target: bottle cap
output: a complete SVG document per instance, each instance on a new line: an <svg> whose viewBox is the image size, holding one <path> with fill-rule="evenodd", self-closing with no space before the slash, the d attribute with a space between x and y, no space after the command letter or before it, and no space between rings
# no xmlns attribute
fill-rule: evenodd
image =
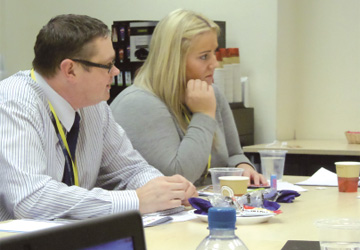
<svg viewBox="0 0 360 250"><path fill-rule="evenodd" d="M235 228L236 218L236 212L235 208L229 207L211 207L208 211L208 219L209 229L215 229L213 228L220 229L237 229Z"/></svg>

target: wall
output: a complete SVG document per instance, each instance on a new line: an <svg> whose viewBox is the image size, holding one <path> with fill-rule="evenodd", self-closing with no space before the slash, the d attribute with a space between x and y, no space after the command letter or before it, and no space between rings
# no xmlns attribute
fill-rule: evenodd
<svg viewBox="0 0 360 250"><path fill-rule="evenodd" d="M5 13L5 2L2 1L4 0L0 0L0 81L7 75L5 71L4 58L3 53L5 50L5 29L3 29L4 25Z"/></svg>
<svg viewBox="0 0 360 250"><path fill-rule="evenodd" d="M344 138L344 130L355 130L360 131L360 1L356 0L303 0L297 2L297 7L302 16L298 20L297 51L298 71L297 75L298 79L296 84L298 84L297 98L296 137L305 139L316 138L322 139L335 138Z"/></svg>
<svg viewBox="0 0 360 250"><path fill-rule="evenodd" d="M240 48L243 75L249 76L251 96L250 102L255 109L255 143L268 143L274 140L303 139L335 139L344 138L343 131L348 130L359 130L360 86L359 66L360 54L359 50L360 38L360 1L356 0L229 0L225 1L211 0L191 0L175 1L159 0L151 1L151 7L148 0L109 0L105 1L93 0L69 0L57 1L35 0L0 0L0 54L5 54L7 74L12 74L19 70L30 68L33 57L33 45L39 29L54 15L65 13L85 14L99 18L110 26L114 20L151 19L158 20L174 9L182 7L199 11L213 19L227 22L227 46Z"/></svg>
<svg viewBox="0 0 360 250"><path fill-rule="evenodd" d="M254 0L250 1L244 0L230 0L223 2L216 0L200 0L194 1L190 0L176 1L159 0L151 2L151 7L145 5L150 2L137 0L128 1L124 0L109 0L105 1L91 0L71 0L55 1L35 0L31 1L25 0L1 0L1 9L6 9L3 28L5 32L5 48L6 64L9 75L21 69L30 69L33 56L33 45L39 29L54 15L65 13L85 14L99 18L110 26L114 20L151 19L159 20L169 12L177 8L187 8L199 11L213 19L227 22L227 47L240 47L241 58L243 69L243 75L248 75L250 80L252 94L251 101L255 109L256 130L255 134L257 142L272 140L275 138L275 118L273 114L275 107L275 97L276 81L275 77L276 61L275 51L276 41L276 16L277 0L268 1ZM271 107L270 112L266 107Z"/></svg>
<svg viewBox="0 0 360 250"><path fill-rule="evenodd" d="M5 37L5 30L4 26L5 16L5 8L6 10L5 2L4 0L0 0L0 52L3 51L4 51Z"/></svg>
<svg viewBox="0 0 360 250"><path fill-rule="evenodd" d="M348 130L360 130L360 70L360 2L356 0L305 0L301 1L291 0L280 0L278 8L277 74L276 138L279 140L296 139L345 139L344 132Z"/></svg>
<svg viewBox="0 0 360 250"><path fill-rule="evenodd" d="M296 108L296 90L297 68L298 68L296 59L297 47L297 37L296 18L298 15L296 5L295 6L296 0L280 0L278 7L278 22L277 45L277 54L276 52L277 60L277 76L276 99L276 111L275 115L276 119L276 138L281 141L294 138L296 133L296 121L295 123L297 109Z"/></svg>
<svg viewBox="0 0 360 250"><path fill-rule="evenodd" d="M360 2L356 0L315 0L294 1L279 0L278 11L277 71L276 116L276 136L277 140L300 139L340 139L345 140L344 132L348 130L360 131L360 70Z"/></svg>

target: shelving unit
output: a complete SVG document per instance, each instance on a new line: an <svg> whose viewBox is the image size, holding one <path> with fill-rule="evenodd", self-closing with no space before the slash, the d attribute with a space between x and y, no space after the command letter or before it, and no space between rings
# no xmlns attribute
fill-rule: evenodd
<svg viewBox="0 0 360 250"><path fill-rule="evenodd" d="M113 45L116 55L115 62L115 66L120 70L120 74L114 77L113 85L110 91L110 98L108 102L110 104L113 99L124 89L132 84L137 70L139 69L147 57L151 38L153 32L158 21L138 20L134 21L114 21L112 27L112 39Z"/></svg>

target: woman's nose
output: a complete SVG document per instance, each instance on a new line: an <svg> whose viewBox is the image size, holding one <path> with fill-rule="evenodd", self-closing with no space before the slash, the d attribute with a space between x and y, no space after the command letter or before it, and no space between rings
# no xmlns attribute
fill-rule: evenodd
<svg viewBox="0 0 360 250"><path fill-rule="evenodd" d="M211 67L213 68L217 68L219 65L219 61L218 63L215 53L212 57Z"/></svg>

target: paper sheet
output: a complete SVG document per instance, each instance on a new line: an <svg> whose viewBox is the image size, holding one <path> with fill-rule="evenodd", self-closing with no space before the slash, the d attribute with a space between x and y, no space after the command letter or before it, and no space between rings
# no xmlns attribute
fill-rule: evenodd
<svg viewBox="0 0 360 250"><path fill-rule="evenodd" d="M186 221L190 220L195 219L198 217L193 214L190 214L189 211L185 211L172 215L171 216L173 220L173 222L177 222Z"/></svg>
<svg viewBox="0 0 360 250"><path fill-rule="evenodd" d="M278 181L277 184L277 190L291 190L299 192L309 191L308 190L300 186L295 185L291 183L282 181Z"/></svg>
<svg viewBox="0 0 360 250"><path fill-rule="evenodd" d="M20 219L18 220L13 220L6 222L4 222L0 223L0 231L11 232L30 232L38 230L45 229L57 226L64 225L65 223L66 222L45 221L34 220L28 219Z"/></svg>
<svg viewBox="0 0 360 250"><path fill-rule="evenodd" d="M184 211L173 214L166 216L160 216L162 215L155 216L151 216L143 217L143 223L144 227L149 227L158 225L166 223L177 222L192 220L197 218L194 214L190 214L187 210L184 210Z"/></svg>
<svg viewBox="0 0 360 250"><path fill-rule="evenodd" d="M323 186L338 186L337 175L337 174L326 169L322 167L310 177L306 180L301 182L296 183L296 184L301 185Z"/></svg>

